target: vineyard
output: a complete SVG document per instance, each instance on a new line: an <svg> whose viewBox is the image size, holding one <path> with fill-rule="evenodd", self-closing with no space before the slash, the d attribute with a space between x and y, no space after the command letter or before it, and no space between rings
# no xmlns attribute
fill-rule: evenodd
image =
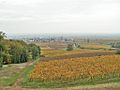
<svg viewBox="0 0 120 90"><path fill-rule="evenodd" d="M91 43L89 44L81 44L82 49L83 48L90 49L97 49L95 50L100 49L107 49L112 48L110 46L106 45L99 44Z"/></svg>
<svg viewBox="0 0 120 90"><path fill-rule="evenodd" d="M120 56L118 55L105 55L107 56L102 56L86 57L75 58L60 60L43 61L39 61L36 65L32 72L30 73L29 77L30 81L40 80L39 81L61 80L67 81L68 80L74 80L81 79L79 80L85 79L89 80L93 79L97 77L102 78L100 79L105 78L110 79L110 78L115 76L119 77L120 73Z"/></svg>
<svg viewBox="0 0 120 90"><path fill-rule="evenodd" d="M74 50L71 52L61 49L45 48L40 49L43 51L41 52L43 56L44 55L47 57L53 57L57 56L55 57L60 56L70 55L77 54L85 54L83 53L87 54L85 53L91 53L96 52L94 53L99 52L110 52L112 51L104 50L96 50L82 49Z"/></svg>

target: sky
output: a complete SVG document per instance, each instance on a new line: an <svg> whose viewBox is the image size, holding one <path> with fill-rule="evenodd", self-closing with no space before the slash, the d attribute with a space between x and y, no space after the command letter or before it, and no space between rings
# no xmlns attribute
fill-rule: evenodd
<svg viewBox="0 0 120 90"><path fill-rule="evenodd" d="M37 34L40 33L120 33L120 0L0 0L0 31L6 32L8 34L14 34L29 33L33 34L33 33Z"/></svg>

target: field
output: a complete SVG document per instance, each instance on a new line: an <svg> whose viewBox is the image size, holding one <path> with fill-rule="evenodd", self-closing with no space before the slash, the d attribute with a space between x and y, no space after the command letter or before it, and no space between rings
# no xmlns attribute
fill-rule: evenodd
<svg viewBox="0 0 120 90"><path fill-rule="evenodd" d="M111 48L111 46L102 44L91 43L89 44L81 44L82 49L83 48L90 49L100 50L98 49L107 49Z"/></svg>
<svg viewBox="0 0 120 90"><path fill-rule="evenodd" d="M110 87L113 85L107 85L107 83L118 82L120 81L120 57L119 55L115 55L114 50L110 50L111 47L108 45L91 43L87 44L81 44L81 48L75 48L71 51L67 51L65 47L66 47L66 43L60 43L60 45L58 41L58 43L45 43L39 44L41 43L35 43L40 46L41 46L41 58L36 61L29 62L27 63L4 66L4 68L0 70L0 77L1 75L0 82L0 89L3 90L18 90L16 89L25 90L34 90L35 88L39 89L46 88L51 88L57 90L58 88L61 90L65 90L65 88L69 88L72 90L92 90L90 85L93 85L93 90L101 90L105 88L101 85L106 83L106 87ZM101 86L102 89L98 89ZM6 87L8 88L3 88L1 87ZM84 89L79 89L79 88L83 88ZM75 88L73 87L77 87L77 89ZM97 89L95 87L99 87ZM11 86L9 87L6 86ZM86 88L89 87L88 89ZM117 87L112 87L115 88Z"/></svg>
<svg viewBox="0 0 120 90"><path fill-rule="evenodd" d="M92 45L82 45L85 47L81 47L85 49L81 49L77 48L70 52L65 50L67 49L65 48L57 48L57 49L49 47L42 47L41 50L42 50L41 54L47 57L60 56L71 55L75 54L73 55L77 54L90 53L96 52L94 53L99 52L112 52L108 49L110 49L110 46L102 45L100 46L99 44L99 46L94 44Z"/></svg>
<svg viewBox="0 0 120 90"><path fill-rule="evenodd" d="M80 49L74 50L70 52L63 49L42 49L42 54L46 56L46 57L59 56L71 55L75 54L73 55L78 54L88 53L99 52L106 52L108 51L98 50L94 50L84 49ZM110 51L109 50L109 52L110 52Z"/></svg>
<svg viewBox="0 0 120 90"><path fill-rule="evenodd" d="M119 80L120 76L120 56L118 55L105 55L107 56L103 56L87 57L75 58L59 60L52 60L45 62L47 61L39 61L31 73L30 72L29 78L30 82L26 84L33 87L35 88L37 84L37 87L64 87L69 86L84 85L91 84L106 83L112 81L112 82L117 81ZM33 81L35 84L35 86L34 85L32 86ZM24 83L26 83L25 81ZM37 83L38 82L40 83Z"/></svg>
<svg viewBox="0 0 120 90"><path fill-rule="evenodd" d="M59 44L59 49L58 47L56 48L55 44L51 44L53 45L51 48L50 44L42 44L41 51L42 49L42 55L46 56L45 57L41 57L40 61L36 64L34 68L31 72L32 73L28 74L27 79L24 79L21 84L22 84L23 87L42 88L47 88L70 87L84 85L92 85L105 83L114 82L119 82L120 72L120 59L119 61L120 56L118 55L114 55L114 51L109 50L111 47L109 45L105 45L101 44L89 43L91 44L81 44L81 47L83 48L75 48L74 50L70 51L66 51L66 48L63 48L63 43L61 48ZM44 46L48 45L47 46L47 47Z"/></svg>
<svg viewBox="0 0 120 90"><path fill-rule="evenodd" d="M33 80L31 79L35 80L33 79L39 79L45 81L43 80L48 80L65 79L69 79L84 78L82 79L87 78L93 78L97 76L101 76L103 78L104 75L111 73L118 73L119 75L120 71L120 59L119 61L120 56L118 55L108 55L110 56L105 55L107 56L103 56L87 57L75 58L59 60L60 61L56 60L47 61L41 61L38 63L37 64L35 68L30 75L30 79Z"/></svg>

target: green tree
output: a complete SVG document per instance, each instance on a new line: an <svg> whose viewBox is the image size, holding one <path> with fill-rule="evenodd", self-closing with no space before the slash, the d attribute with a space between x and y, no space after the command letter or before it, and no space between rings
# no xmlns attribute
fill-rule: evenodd
<svg viewBox="0 0 120 90"><path fill-rule="evenodd" d="M120 50L116 50L115 54L120 54Z"/></svg>
<svg viewBox="0 0 120 90"><path fill-rule="evenodd" d="M32 59L35 59L33 60L37 59L38 56L39 58L39 49L35 46L33 46L32 49Z"/></svg>
<svg viewBox="0 0 120 90"><path fill-rule="evenodd" d="M14 46L10 48L10 52L12 63L20 63L20 52L21 52L19 48L15 46Z"/></svg>
<svg viewBox="0 0 120 90"><path fill-rule="evenodd" d="M28 61L28 57L27 50L24 46L24 49L23 47L20 55L20 61L23 62L27 62Z"/></svg>
<svg viewBox="0 0 120 90"><path fill-rule="evenodd" d="M81 48L80 44L79 46L78 44L77 48Z"/></svg>
<svg viewBox="0 0 120 90"><path fill-rule="evenodd" d="M10 64L11 62L11 57L9 53L3 53L3 64Z"/></svg>
<svg viewBox="0 0 120 90"><path fill-rule="evenodd" d="M115 48L120 48L120 42L116 42L112 44L112 47Z"/></svg>
<svg viewBox="0 0 120 90"><path fill-rule="evenodd" d="M3 46L4 45L0 44L0 67L2 67L3 63L3 59L2 55L3 51Z"/></svg>
<svg viewBox="0 0 120 90"><path fill-rule="evenodd" d="M12 57L12 63L21 63L29 61L28 60L28 58L27 49L23 47L15 47L17 46L13 47L10 49L10 53Z"/></svg>
<svg viewBox="0 0 120 90"><path fill-rule="evenodd" d="M21 40L15 40L9 39L11 40L5 39L4 38L6 37L5 33L1 32L0 33L0 66L1 68L3 64L16 63L20 63L27 62L30 57L32 58L30 59L36 59L40 56L41 52L41 51L40 47L34 44L32 44L28 45L28 44Z"/></svg>
<svg viewBox="0 0 120 90"><path fill-rule="evenodd" d="M5 33L4 33L0 31L0 67L2 67L3 63L3 58L4 46L1 42L4 38L5 37Z"/></svg>
<svg viewBox="0 0 120 90"><path fill-rule="evenodd" d="M3 57L0 57L0 68L2 68L3 64Z"/></svg>
<svg viewBox="0 0 120 90"><path fill-rule="evenodd" d="M67 51L72 51L73 49L73 45L72 44L68 44L67 49Z"/></svg>
<svg viewBox="0 0 120 90"><path fill-rule="evenodd" d="M41 51L40 47L34 44L31 44L29 45L30 47L32 58L33 60L38 59L36 58L40 57Z"/></svg>
<svg viewBox="0 0 120 90"><path fill-rule="evenodd" d="M0 32L0 40L4 39L5 36L6 38L6 34L1 31Z"/></svg>

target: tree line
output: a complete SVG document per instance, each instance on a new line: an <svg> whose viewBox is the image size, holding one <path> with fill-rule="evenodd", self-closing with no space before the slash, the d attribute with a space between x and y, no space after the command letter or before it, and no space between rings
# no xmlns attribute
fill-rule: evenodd
<svg viewBox="0 0 120 90"><path fill-rule="evenodd" d="M6 35L4 34L6 33L0 32L0 66L1 68L3 64L9 64L13 63L14 64L19 63L23 63L28 61L29 60L35 60L40 57L41 51L40 47L34 44L26 44L24 41L20 40L13 40L5 39Z"/></svg>

